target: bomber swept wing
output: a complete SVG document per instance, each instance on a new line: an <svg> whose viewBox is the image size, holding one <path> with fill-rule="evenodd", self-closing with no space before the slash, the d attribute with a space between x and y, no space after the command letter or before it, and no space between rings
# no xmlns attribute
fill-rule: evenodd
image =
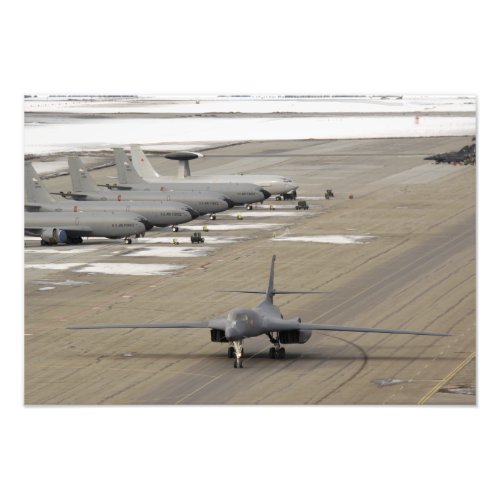
<svg viewBox="0 0 500 500"><path fill-rule="evenodd" d="M264 300L254 308L235 308L228 312L227 318L221 317L204 322L145 323L135 324L99 324L66 327L72 329L129 328L173 328L209 328L212 342L229 342L228 357L235 357L234 368L242 367L243 340L261 335L267 335L273 346L269 351L270 358L281 359L285 358L285 350L281 344L303 344L309 340L313 330L321 330L358 333L373 333L415 335L441 337L449 334L410 330L348 326L329 324L303 323L300 318L290 319L284 319L278 307L273 304L274 295L283 294L312 293L332 293L318 291L308 292L275 290L274 285L274 267L276 256L273 255L267 289L265 291L244 289L226 291L266 295Z"/></svg>

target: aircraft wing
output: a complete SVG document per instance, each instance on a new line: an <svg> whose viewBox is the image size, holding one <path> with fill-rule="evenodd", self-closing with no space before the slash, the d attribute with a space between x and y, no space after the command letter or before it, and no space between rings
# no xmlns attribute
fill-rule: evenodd
<svg viewBox="0 0 500 500"><path fill-rule="evenodd" d="M131 187L127 185L113 184L114 185L106 184L98 184L99 187L105 187L111 190L132 190L132 188Z"/></svg>
<svg viewBox="0 0 500 500"><path fill-rule="evenodd" d="M316 330L339 331L363 333L375 333L398 334L433 336L449 336L449 334L445 333L424 332L420 331L404 330L358 327L351 327L328 324L318 324L300 323L300 330Z"/></svg>
<svg viewBox="0 0 500 500"><path fill-rule="evenodd" d="M64 226L54 225L60 230L64 230L68 237L72 238L88 236L92 236L93 232L91 228L86 226ZM24 232L25 236L41 236L42 232L48 227L33 227L25 226Z"/></svg>
<svg viewBox="0 0 500 500"><path fill-rule="evenodd" d="M40 204L32 203L25 203L25 205L24 206L26 211L39 211L41 207L41 205Z"/></svg>
<svg viewBox="0 0 500 500"><path fill-rule="evenodd" d="M159 329L166 328L209 328L210 326L209 322L181 322L177 323L153 323L131 324L99 324L77 325L65 327L68 329L90 329L129 328L133 329L140 328L155 328Z"/></svg>
<svg viewBox="0 0 500 500"><path fill-rule="evenodd" d="M89 195L76 192L65 192L59 191L61 192L52 192L49 194L57 195L61 196L65 198L71 198L78 201L83 201L87 199Z"/></svg>

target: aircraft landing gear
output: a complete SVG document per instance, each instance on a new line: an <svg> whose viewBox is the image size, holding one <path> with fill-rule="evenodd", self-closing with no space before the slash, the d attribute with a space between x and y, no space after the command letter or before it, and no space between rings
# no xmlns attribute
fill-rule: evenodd
<svg viewBox="0 0 500 500"><path fill-rule="evenodd" d="M124 239L125 244L129 244L128 245L132 244L132 239L129 237L128 237Z"/></svg>
<svg viewBox="0 0 500 500"><path fill-rule="evenodd" d="M277 332L275 337L273 337L271 333L267 334L270 340L273 345L274 346L269 349L269 357L272 359L285 359L286 357L286 352L284 348L280 346L279 337L279 332Z"/></svg>
<svg viewBox="0 0 500 500"><path fill-rule="evenodd" d="M244 351L242 346L243 342L242 340L236 340L232 341L232 345L228 349L228 358L234 358L234 368L243 368L242 358Z"/></svg>
<svg viewBox="0 0 500 500"><path fill-rule="evenodd" d="M177 226L173 226L172 229L173 232L177 232L179 231L179 227Z"/></svg>
<svg viewBox="0 0 500 500"><path fill-rule="evenodd" d="M216 220L216 215L214 214L210 214L209 219L212 220Z"/></svg>

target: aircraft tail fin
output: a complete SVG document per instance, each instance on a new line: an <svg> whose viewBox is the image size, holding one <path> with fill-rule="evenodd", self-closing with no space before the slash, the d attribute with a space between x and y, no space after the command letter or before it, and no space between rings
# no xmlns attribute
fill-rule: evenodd
<svg viewBox="0 0 500 500"><path fill-rule="evenodd" d="M274 292L275 292L274 287L274 269L275 265L276 255L272 256L269 278L268 286L266 292L266 298L270 300L272 303Z"/></svg>
<svg viewBox="0 0 500 500"><path fill-rule="evenodd" d="M101 191L97 185L91 177L87 169L80 158L76 156L69 156L68 159L69 170L73 187L73 191L78 192L96 192Z"/></svg>
<svg viewBox="0 0 500 500"><path fill-rule="evenodd" d="M153 178L157 178L160 176L153 167L149 160L146 156L142 150L139 145L131 145L130 149L132 158L132 164L138 174L142 179Z"/></svg>
<svg viewBox="0 0 500 500"><path fill-rule="evenodd" d="M276 290L274 287L274 268L276 257L276 255L273 255L271 263L268 286L266 291L258 290L217 290L220 292L231 292L242 293L261 294L265 294L268 301L273 302L274 295L285 294L319 294L332 293L327 291L324 292L320 291L294 291Z"/></svg>
<svg viewBox="0 0 500 500"><path fill-rule="evenodd" d="M39 177L34 168L31 162L25 162L25 185L26 201L31 204L52 203L54 200L45 187L41 182Z"/></svg>
<svg viewBox="0 0 500 500"><path fill-rule="evenodd" d="M117 169L118 175L118 179L120 184L144 184L144 180L139 174L128 157L123 148L115 148L114 153Z"/></svg>

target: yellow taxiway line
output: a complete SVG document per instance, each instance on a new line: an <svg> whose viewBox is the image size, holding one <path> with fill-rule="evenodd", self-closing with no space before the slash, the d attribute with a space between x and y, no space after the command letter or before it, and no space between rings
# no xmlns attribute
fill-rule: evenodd
<svg viewBox="0 0 500 500"><path fill-rule="evenodd" d="M461 363L437 384L424 396L418 401L417 405L422 405L426 403L440 388L450 380L476 356L476 352L472 352L468 357L464 359Z"/></svg>

